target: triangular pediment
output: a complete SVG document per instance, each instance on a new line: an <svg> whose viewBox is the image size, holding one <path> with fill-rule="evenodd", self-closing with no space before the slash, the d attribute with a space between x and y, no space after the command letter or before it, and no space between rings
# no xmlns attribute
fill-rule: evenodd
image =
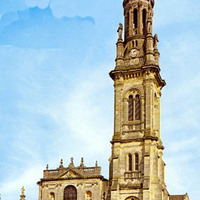
<svg viewBox="0 0 200 200"><path fill-rule="evenodd" d="M68 170L61 174L60 177L61 178L81 178L82 176L82 175L71 169L68 169Z"/></svg>

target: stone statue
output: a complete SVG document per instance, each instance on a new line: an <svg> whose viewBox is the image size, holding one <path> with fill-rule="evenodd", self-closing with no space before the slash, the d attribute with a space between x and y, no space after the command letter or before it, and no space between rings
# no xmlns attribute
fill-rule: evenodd
<svg viewBox="0 0 200 200"><path fill-rule="evenodd" d="M120 22L119 27L117 31L118 33L118 40L122 40L122 36L123 26Z"/></svg>
<svg viewBox="0 0 200 200"><path fill-rule="evenodd" d="M157 34L155 34L154 37L154 49L157 49L157 45L159 41L158 38Z"/></svg>
<svg viewBox="0 0 200 200"><path fill-rule="evenodd" d="M50 193L50 200L55 200L55 194L54 193Z"/></svg>

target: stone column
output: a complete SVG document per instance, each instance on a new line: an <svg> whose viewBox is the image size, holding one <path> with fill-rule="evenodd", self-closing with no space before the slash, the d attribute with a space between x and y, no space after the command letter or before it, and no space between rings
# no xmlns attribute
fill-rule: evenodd
<svg viewBox="0 0 200 200"><path fill-rule="evenodd" d="M141 35L143 34L143 27L142 14L142 7L140 4L138 7L138 34Z"/></svg>
<svg viewBox="0 0 200 200"><path fill-rule="evenodd" d="M132 8L129 12L129 36L132 36L133 34L133 10Z"/></svg>

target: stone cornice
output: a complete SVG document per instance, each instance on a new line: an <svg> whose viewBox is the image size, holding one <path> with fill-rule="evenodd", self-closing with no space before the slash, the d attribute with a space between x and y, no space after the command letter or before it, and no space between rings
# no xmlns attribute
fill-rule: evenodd
<svg viewBox="0 0 200 200"><path fill-rule="evenodd" d="M156 73L155 78L159 86L164 87L166 84L165 80L162 79L160 73L160 69L158 65L147 65L137 68L131 68L131 67L128 69L118 69L112 70L109 74L110 76L114 81L120 78L121 77L125 78L124 79L136 77L143 75L146 72L150 70L150 72L154 72Z"/></svg>
<svg viewBox="0 0 200 200"><path fill-rule="evenodd" d="M41 180L36 183L39 185L43 182L57 181L70 180L85 179L99 179L104 181L108 180L106 179L102 176L93 176L91 177L72 177L58 178L54 178L40 179Z"/></svg>
<svg viewBox="0 0 200 200"><path fill-rule="evenodd" d="M110 142L111 144L118 143L123 143L138 142L143 142L145 140L158 141L158 137L154 136L150 136L152 135L148 136L145 136L141 138L127 139L114 139L111 141ZM158 146L160 145L156 146L160 149L164 149L164 146Z"/></svg>

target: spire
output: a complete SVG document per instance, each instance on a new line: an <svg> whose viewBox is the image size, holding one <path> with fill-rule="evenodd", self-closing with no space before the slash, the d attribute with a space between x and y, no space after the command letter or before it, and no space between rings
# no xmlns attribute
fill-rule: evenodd
<svg viewBox="0 0 200 200"><path fill-rule="evenodd" d="M21 191L20 200L25 200L25 190L24 185L21 189Z"/></svg>

